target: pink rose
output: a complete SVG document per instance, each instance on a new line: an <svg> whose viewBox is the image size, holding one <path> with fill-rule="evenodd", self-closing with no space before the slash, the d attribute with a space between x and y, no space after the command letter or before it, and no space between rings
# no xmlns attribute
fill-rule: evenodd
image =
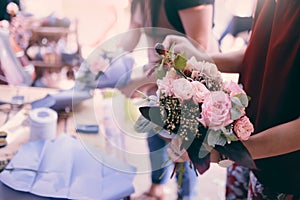
<svg viewBox="0 0 300 200"><path fill-rule="evenodd" d="M247 116L243 116L234 123L234 131L239 139L242 140L248 140L251 134L254 130L253 124L252 124Z"/></svg>
<svg viewBox="0 0 300 200"><path fill-rule="evenodd" d="M222 91L214 91L205 97L202 107L201 117L199 120L204 126L214 130L218 130L222 127L226 126L233 122L230 115L231 103L230 99L228 95Z"/></svg>
<svg viewBox="0 0 300 200"><path fill-rule="evenodd" d="M174 69L170 69L167 73L165 77L162 78L164 79L158 80L157 79L158 90L163 92L167 95L173 95L173 89L172 82L176 79L180 78L181 76L178 75Z"/></svg>
<svg viewBox="0 0 300 200"><path fill-rule="evenodd" d="M191 83L193 90L193 102L194 100L195 104L202 103L204 100L205 96L207 96L210 92L205 86L205 85L198 81L192 81Z"/></svg>
<svg viewBox="0 0 300 200"><path fill-rule="evenodd" d="M167 95L173 95L173 90L172 83L174 80L175 79L165 76L163 79L159 80L157 80L158 90L161 91Z"/></svg>
<svg viewBox="0 0 300 200"><path fill-rule="evenodd" d="M193 88L191 82L184 78L178 78L180 79L175 79L172 83L173 92L176 98L178 98L182 100L188 100L192 98L193 94Z"/></svg>
<svg viewBox="0 0 300 200"><path fill-rule="evenodd" d="M244 90L236 83L232 81L228 82L224 82L223 85L224 90L229 93L231 97L236 95L239 94L246 94Z"/></svg>
<svg viewBox="0 0 300 200"><path fill-rule="evenodd" d="M177 79L181 77L183 76L180 76L178 73L177 75L176 69L175 71L172 67L167 73L166 76L167 77L171 79Z"/></svg>

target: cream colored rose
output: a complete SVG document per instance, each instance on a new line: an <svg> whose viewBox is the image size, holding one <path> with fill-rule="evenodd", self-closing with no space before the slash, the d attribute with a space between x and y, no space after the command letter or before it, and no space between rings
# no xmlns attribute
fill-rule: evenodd
<svg viewBox="0 0 300 200"><path fill-rule="evenodd" d="M210 92L206 87L205 85L198 81L192 81L191 83L193 90L194 94L193 92L193 100L196 104L201 103L205 100L204 99Z"/></svg>
<svg viewBox="0 0 300 200"><path fill-rule="evenodd" d="M172 82L172 86L173 92L176 98L178 98L182 100L188 100L192 98L193 94L193 88L191 82L184 78L179 78L181 79L176 79Z"/></svg>
<svg viewBox="0 0 300 200"><path fill-rule="evenodd" d="M177 74L176 69L175 71L172 67L167 73L166 76L167 77L170 79L177 79L181 77L181 76Z"/></svg>
<svg viewBox="0 0 300 200"><path fill-rule="evenodd" d="M202 63L203 67L203 69L202 73L203 73L208 77L210 77L214 79L219 79L221 78L221 74L216 65L215 64L203 61Z"/></svg>
<svg viewBox="0 0 300 200"><path fill-rule="evenodd" d="M199 70L199 66L200 68L201 70L201 65L200 67L198 62L195 57L191 57L187 62L186 65L185 69L191 70L189 71Z"/></svg>
<svg viewBox="0 0 300 200"><path fill-rule="evenodd" d="M166 75L163 79L159 80L157 80L158 91L160 91L167 95L173 95L173 87L172 83L174 80L174 79L167 76Z"/></svg>

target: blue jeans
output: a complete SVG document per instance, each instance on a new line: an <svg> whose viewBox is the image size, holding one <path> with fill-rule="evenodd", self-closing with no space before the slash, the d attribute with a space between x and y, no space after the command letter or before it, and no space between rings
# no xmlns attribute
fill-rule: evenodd
<svg viewBox="0 0 300 200"><path fill-rule="evenodd" d="M170 176L170 171L174 168L171 166L167 166L165 163L168 158L167 150L168 143L164 140L152 129L148 134L147 140L150 153L150 159L152 171L151 175L152 183L157 184L164 184ZM178 197L180 198L187 197L191 197L187 199L197 196L196 195L195 187L197 183L197 177L193 169L189 168L189 162L184 163L184 170L182 179L182 183L180 188L178 188ZM178 174L176 174L176 178L178 178Z"/></svg>

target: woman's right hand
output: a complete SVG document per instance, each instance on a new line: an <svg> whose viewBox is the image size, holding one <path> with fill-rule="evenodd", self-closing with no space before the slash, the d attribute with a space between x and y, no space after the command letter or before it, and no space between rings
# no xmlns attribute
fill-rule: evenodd
<svg viewBox="0 0 300 200"><path fill-rule="evenodd" d="M174 49L173 49L175 53L183 53L183 51L186 55L188 59L189 58L193 56L198 60L200 61L202 60L211 61L211 60L199 43L196 42L188 39L188 38L182 36L172 35L167 35L162 44L166 49L170 49L172 45Z"/></svg>

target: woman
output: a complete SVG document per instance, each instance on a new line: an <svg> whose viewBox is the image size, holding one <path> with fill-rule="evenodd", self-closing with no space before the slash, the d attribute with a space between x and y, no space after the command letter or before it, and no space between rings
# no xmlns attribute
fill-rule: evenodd
<svg viewBox="0 0 300 200"><path fill-rule="evenodd" d="M249 140L244 143L255 160L258 170L252 170L248 199L300 199L300 188L299 184L300 180L300 131L300 107L298 99L298 89L292 89L300 87L298 78L300 75L300 58L299 49L300 41L299 34L300 28L299 24L300 20L300 2L296 0L285 1L283 0L266 0L264 1L258 1L253 29L249 44L245 52L242 51L225 54L216 54L209 57L198 52L191 44L187 45L186 40L182 38L171 36L166 38L164 45L168 47L175 42L175 51L185 51L199 59L213 59L221 71L226 72L240 72L240 82L251 99L247 112L255 127L255 133Z"/></svg>

